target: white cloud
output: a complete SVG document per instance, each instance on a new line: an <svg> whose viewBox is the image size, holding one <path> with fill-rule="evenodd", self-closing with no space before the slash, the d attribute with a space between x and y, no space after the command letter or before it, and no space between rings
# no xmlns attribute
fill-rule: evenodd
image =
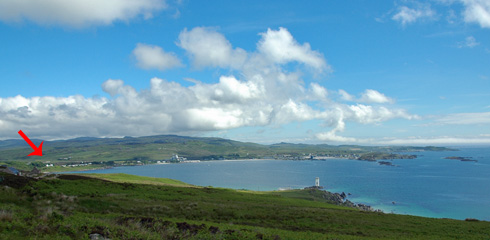
<svg viewBox="0 0 490 240"><path fill-rule="evenodd" d="M274 30L268 29L266 33L261 33L262 38L259 42L257 47L259 52L263 54L274 63L283 64L294 61L300 62L317 70L322 71L330 71L331 67L326 62L321 53L311 50L310 44L305 43L301 46L285 28L279 28L279 30Z"/></svg>
<svg viewBox="0 0 490 240"><path fill-rule="evenodd" d="M355 99L356 98L345 91L346 90L341 89L339 90L338 91L339 95L340 94L342 100L347 101L354 101Z"/></svg>
<svg viewBox="0 0 490 240"><path fill-rule="evenodd" d="M102 90L108 93L112 96L114 96L119 93L121 87L122 88L124 84L125 83L121 80L115 80L109 79L102 84Z"/></svg>
<svg viewBox="0 0 490 240"><path fill-rule="evenodd" d="M194 84L188 86L158 78L151 79L149 88L139 91L120 80L109 79L102 84L102 89L109 94L110 98L87 98L80 96L58 97L37 97L27 98L20 96L8 98L0 98L0 136L5 138L16 137L16 132L11 129L22 129L34 137L47 139L86 136L136 136L173 133L178 134L186 134L205 131L225 130L247 126L279 126L283 124L313 120L324 122L327 133L318 135L319 139L331 141L349 141L353 139L336 135L344 130L348 122L355 122L365 124L375 124L395 118L413 119L417 118L406 111L382 105L391 99L374 90L366 90L360 99L356 99L341 89L338 93L352 101L362 101L366 104L349 105L330 99L326 88L315 82L305 86L301 69L310 67L328 69L326 62L320 53L311 50L308 44L300 44L283 28L276 31L270 29L265 33L261 34L262 38L257 45L258 50L249 53L239 48L233 48L230 42L221 34L209 28L195 28L189 31L185 29L179 36L179 44L190 56L198 67L219 67L233 70L237 75L221 75L213 82L190 79ZM157 46L137 45L141 47L148 47L150 54L134 54L140 56L142 66L157 68L162 66L158 59L166 53ZM299 65L293 73L282 64L290 61ZM274 49L277 42L288 55L282 55ZM373 107L368 103L377 103ZM152 55L156 51L156 58Z"/></svg>
<svg viewBox="0 0 490 240"><path fill-rule="evenodd" d="M309 106L305 103L297 103L291 99L277 108L274 113L272 121L275 123L283 124L295 121L305 121L317 118L320 116L320 112L314 110Z"/></svg>
<svg viewBox="0 0 490 240"><path fill-rule="evenodd" d="M151 18L154 12L166 8L166 3L162 0L141 0L137 1L129 0L44 0L36 0L4 0L0 2L0 20L6 22L20 22L24 20L28 20L43 25L59 25L78 28L93 25L109 25L116 21L127 21L141 15L146 19Z"/></svg>
<svg viewBox="0 0 490 240"><path fill-rule="evenodd" d="M337 135L337 132L343 132L345 129L345 120L344 116L346 111L341 108L343 107L339 106L333 110L330 114L335 116L336 117L330 119L328 123L329 125L333 127L330 131L315 134L315 138L319 140L330 142L339 143L352 142L350 143L358 142L358 140L354 138L349 137L345 137Z"/></svg>
<svg viewBox="0 0 490 240"><path fill-rule="evenodd" d="M353 105L349 106L344 110L344 114L346 119L361 123L368 124L373 123L377 123L385 121L396 118L402 118L411 120L412 119L418 119L419 117L415 115L408 114L405 110L397 109L389 109L383 106L379 107L375 107L361 104L356 104L358 105Z"/></svg>
<svg viewBox="0 0 490 240"><path fill-rule="evenodd" d="M431 9L430 5L419 5L415 8L410 8L406 6L400 6L398 9L397 13L391 18L396 21L401 22L402 25L405 25L410 24L422 19L430 19L434 17L436 13Z"/></svg>
<svg viewBox="0 0 490 240"><path fill-rule="evenodd" d="M397 139L392 139L388 140L386 139L372 140L373 144L384 145L432 145L473 145L477 144L486 145L490 144L490 138L484 136L476 137L455 137L442 136L438 137L428 138L421 137L417 137Z"/></svg>
<svg viewBox="0 0 490 240"><path fill-rule="evenodd" d="M490 28L490 1L486 0L461 0L465 7L463 14L465 22L476 23L477 23L483 28Z"/></svg>
<svg viewBox="0 0 490 240"><path fill-rule="evenodd" d="M385 96L385 95L375 90L370 89L366 89L364 93L362 93L360 100L361 102L372 103L392 103L394 100Z"/></svg>
<svg viewBox="0 0 490 240"><path fill-rule="evenodd" d="M490 123L490 112L478 112L476 113L458 113L446 115L436 119L435 123L441 124L462 125L486 124L489 125Z"/></svg>
<svg viewBox="0 0 490 240"><path fill-rule="evenodd" d="M242 82L238 80L233 76L221 76L217 84L207 84L199 83L191 88L200 102L221 102L230 104L233 103L244 103L247 101L252 101L264 97L265 91L262 86L258 83L252 82L253 81Z"/></svg>
<svg viewBox="0 0 490 240"><path fill-rule="evenodd" d="M376 107L360 104L355 105L337 105L335 109L328 113L326 120L327 124L333 128L329 131L315 134L315 139L337 143L370 143L373 139L360 139L349 137L340 136L337 133L345 131L345 122L348 121L356 122L364 124L371 124L385 121L396 118L413 119L418 119L418 116L409 114L404 110L396 109L391 110L385 107Z"/></svg>
<svg viewBox="0 0 490 240"><path fill-rule="evenodd" d="M468 137L458 136L454 137L446 136L424 137L393 138L359 138L345 137L337 135L335 131L329 131L331 132L319 133L315 135L316 139L323 141L326 141L339 144L356 144L381 145L406 145L412 146L416 145L423 146L432 146L436 145L443 146L449 146L454 145L458 146L465 145L490 145L490 134L482 134L478 136L472 137Z"/></svg>
<svg viewBox="0 0 490 240"><path fill-rule="evenodd" d="M218 67L227 68L225 67L237 68L241 67L244 63L247 57L246 51L240 48L233 49L231 43L221 34L212 28L196 27L189 31L185 29L180 33L178 45L187 51L193 60L194 67Z"/></svg>
<svg viewBox="0 0 490 240"><path fill-rule="evenodd" d="M183 120L187 122L187 127L191 129L208 130L217 130L234 128L246 125L246 119L242 118L243 113L240 109L231 110L227 110L220 108L193 108L185 111L185 116L187 117Z"/></svg>
<svg viewBox="0 0 490 240"><path fill-rule="evenodd" d="M138 43L136 47L132 52L132 56L135 58L137 66L144 69L155 69L164 70L168 69L182 66L180 59L173 53L166 52L161 48L157 46L148 45L146 44Z"/></svg>
<svg viewBox="0 0 490 240"><path fill-rule="evenodd" d="M327 98L328 97L328 93L327 89L317 83L311 83L310 86L311 92L311 96L310 98L314 100L323 100Z"/></svg>
<svg viewBox="0 0 490 240"><path fill-rule="evenodd" d="M339 143L358 143L359 141L358 139L349 137L345 137L337 135L335 131L328 131L330 132L319 133L314 136L319 140L330 142Z"/></svg>
<svg viewBox="0 0 490 240"><path fill-rule="evenodd" d="M340 96L340 99L344 101L356 102L371 103L395 103L394 99L390 98L383 94L375 90L371 89L367 89L362 93L361 94L360 98L356 98L356 97L348 93L344 90L341 89L337 91Z"/></svg>
<svg viewBox="0 0 490 240"><path fill-rule="evenodd" d="M472 48L476 46L480 45L480 43L476 41L476 39L472 36L468 36L465 40L464 42L459 42L458 44L458 48L464 48L462 47Z"/></svg>

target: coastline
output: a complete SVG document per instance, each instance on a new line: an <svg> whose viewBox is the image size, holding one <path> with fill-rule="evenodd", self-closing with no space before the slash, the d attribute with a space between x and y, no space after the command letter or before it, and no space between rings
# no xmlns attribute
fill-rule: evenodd
<svg viewBox="0 0 490 240"><path fill-rule="evenodd" d="M327 156L316 157L300 158L277 157L267 158L232 159L228 159L196 160L185 160L174 162L170 162L167 160L149 160L149 163L138 161L133 161L128 164L105 165L102 167L92 167L92 163L86 164L82 163L75 163L75 165L59 165L48 167L42 167L40 171L47 173L69 172L78 171L85 171L103 169L116 167L131 166L157 165L168 164L187 163L210 162L239 162L272 160L281 161L315 161L338 160L354 160L372 162L377 162L381 164L383 163L378 160L414 159L417 158L417 155L393 154L382 154L372 155L368 154L368 156L363 155ZM68 171L59 171L61 168L72 168ZM111 162L127 161L127 160L115 160ZM106 162L99 162L102 164L106 164ZM53 168L55 170L49 170Z"/></svg>
<svg viewBox="0 0 490 240"><path fill-rule="evenodd" d="M109 172L121 172L138 175L176 179L196 185L235 189L248 189L254 191L274 191L280 188L295 189L301 189L312 184L315 176L319 176L324 186L333 192L354 193L347 198L352 202L365 204L388 213L436 218L447 218L463 220L467 218L474 218L482 220L488 220L488 211L475 210L488 205L488 192L483 190L481 186L487 182L482 174L489 166L488 157L489 149L478 149L477 152L462 152L461 156L468 156L480 161L476 163L446 160L441 162L441 158L452 155L444 152L429 152L413 160L397 160L393 161L400 167L390 167L380 166L376 162L362 161L345 161L341 158L336 158L325 161L312 160L300 161L284 161L273 159L211 160L198 163L181 165L177 164L153 165L142 165L138 168L108 169L110 171L94 170L100 173ZM471 185L473 190L468 194L456 188L462 179L466 179L465 186ZM415 190L417 185L429 180L436 183L424 191ZM409 184L408 188L394 192L389 189L399 189L400 184ZM473 172L477 169L477 177L463 178L469 172ZM439 185L440 180L448 184L448 188L433 188ZM443 205L422 202L416 199L427 199L434 203L442 201ZM454 177L454 168L459 169L458 176ZM258 177L248 178L245 174ZM94 169L88 169L82 172L89 172ZM397 201L393 206L392 201ZM417 197L413 196L415 192Z"/></svg>

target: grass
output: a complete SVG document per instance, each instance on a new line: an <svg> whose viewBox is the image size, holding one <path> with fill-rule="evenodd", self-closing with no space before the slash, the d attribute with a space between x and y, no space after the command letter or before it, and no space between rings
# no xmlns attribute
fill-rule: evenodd
<svg viewBox="0 0 490 240"><path fill-rule="evenodd" d="M174 182L167 179L162 180L121 174L109 175L78 174L80 175L62 175L57 178L43 179L38 181L21 179L14 176L5 176L0 185L0 239L87 239L89 234L96 233L112 239L360 239L486 239L490 234L490 223L482 221L473 222L445 219L435 219L412 216L366 212L325 203L316 192L296 190L292 191L259 193L246 191L203 187L176 186Z"/></svg>
<svg viewBox="0 0 490 240"><path fill-rule="evenodd" d="M139 176L121 173L105 174L96 174L90 173L92 174L78 174L76 175L84 176L111 181L114 182L124 183L143 184L158 185L181 186L193 186L193 185L185 183L181 181L167 178L159 178Z"/></svg>

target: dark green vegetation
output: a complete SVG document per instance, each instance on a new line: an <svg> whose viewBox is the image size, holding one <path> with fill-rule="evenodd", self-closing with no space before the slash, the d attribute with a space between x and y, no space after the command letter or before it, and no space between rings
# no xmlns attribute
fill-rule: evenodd
<svg viewBox="0 0 490 240"><path fill-rule="evenodd" d="M80 138L63 141L45 141L43 145L43 156L26 156L33 150L22 140L12 140L0 141L0 164L7 164L14 167L27 170L35 166L45 171L69 171L93 168L100 168L118 165L130 165L154 163L159 160L169 159L173 154L177 154L188 159L197 159L201 160L267 158L290 159L294 160L311 158L311 156L330 157L336 157L356 159L363 154L367 153L385 155L393 152L420 151L442 151L450 149L438 147L372 147L348 145L338 146L323 144L316 145L283 143L268 145L241 142L218 138L203 138L166 135L161 136L155 136L134 138L130 137L120 138ZM60 166L65 165L81 164L82 162L89 165L74 166L68 169ZM46 169L47 163L55 165ZM37 146L41 140L33 140Z"/></svg>
<svg viewBox="0 0 490 240"><path fill-rule="evenodd" d="M450 238L469 239L486 239L490 233L490 223L481 221L463 221L444 219L434 219L411 216L365 212L325 203L319 190L298 190L278 192L255 192L203 187L163 185L166 180L160 180L124 175L64 175L38 180L2 174L0 184L0 239L88 239L90 234L98 234L113 239L358 239L446 239ZM120 182L127 181L146 182L148 184L139 184ZM102 179L114 179L119 182L113 182Z"/></svg>
<svg viewBox="0 0 490 240"><path fill-rule="evenodd" d="M372 153L364 153L357 159L360 160L372 161L381 160L401 159L414 159L418 156L414 155L407 155L399 154L387 153L379 152L376 152Z"/></svg>

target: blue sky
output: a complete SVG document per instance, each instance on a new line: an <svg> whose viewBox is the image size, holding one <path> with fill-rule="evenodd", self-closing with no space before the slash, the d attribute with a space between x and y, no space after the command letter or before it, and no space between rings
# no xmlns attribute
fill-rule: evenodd
<svg viewBox="0 0 490 240"><path fill-rule="evenodd" d="M156 0L70 1L48 0L41 2L32 0L16 1L0 0L0 139L18 138L17 132L20 128L30 137L49 139L64 139L83 136L106 137L139 136L165 134L221 137L261 143L288 142L375 145L441 145L490 144L490 0L378 1L170 1Z"/></svg>

